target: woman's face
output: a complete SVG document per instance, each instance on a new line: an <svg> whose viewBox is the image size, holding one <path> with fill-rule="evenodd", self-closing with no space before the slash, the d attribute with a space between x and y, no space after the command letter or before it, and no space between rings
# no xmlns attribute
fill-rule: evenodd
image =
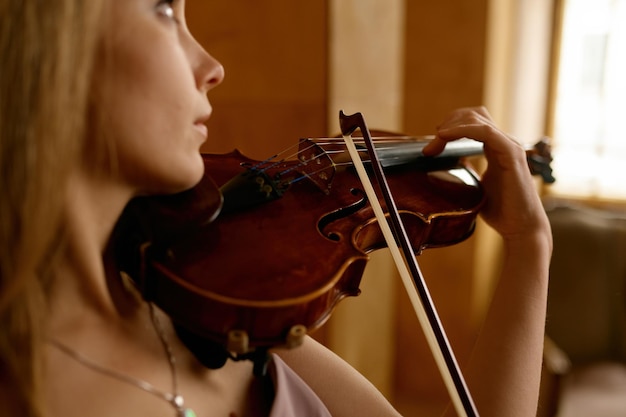
<svg viewBox="0 0 626 417"><path fill-rule="evenodd" d="M100 117L99 132L114 150L117 168L114 179L138 194L165 193L177 192L192 186L201 178L204 168L199 149L208 136L204 124L212 112L206 92L220 83L224 76L223 67L198 44L188 30L184 17L184 0L107 0L105 4L106 22L101 46L96 63L94 82L95 111Z"/></svg>

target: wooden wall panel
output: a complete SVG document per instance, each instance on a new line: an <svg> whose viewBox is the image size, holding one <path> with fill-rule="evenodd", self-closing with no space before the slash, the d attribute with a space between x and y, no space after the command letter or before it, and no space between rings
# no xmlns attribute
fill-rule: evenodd
<svg viewBox="0 0 626 417"><path fill-rule="evenodd" d="M326 134L327 94L327 13L325 1L301 2L278 0L231 0L225 1L189 0L187 6L187 18L190 28L200 43L224 65L226 74L224 83L208 94L215 111L208 124L210 132L209 141L202 150L209 152L225 152L238 148L249 156L260 159L295 143L301 136L322 136Z"/></svg>
<svg viewBox="0 0 626 417"><path fill-rule="evenodd" d="M484 67L486 48L486 36L487 0L448 0L439 2L425 1L407 1L406 18L404 115L404 130L413 134L433 134L437 125L452 110L459 107L480 105L484 103ZM475 326L472 301L474 286L474 260L477 238L473 237L467 241L451 247L425 251L418 259L442 321L458 359L462 363L467 360L474 340ZM405 413L410 414L417 401L448 402L447 393L418 323L407 298L401 294L398 301L396 395Z"/></svg>
<svg viewBox="0 0 626 417"><path fill-rule="evenodd" d="M407 131L414 133L420 132L425 133L431 132L445 114L457 107L481 105L484 99L484 76L486 36L487 0L448 0L439 2L427 1L407 1L404 125Z"/></svg>

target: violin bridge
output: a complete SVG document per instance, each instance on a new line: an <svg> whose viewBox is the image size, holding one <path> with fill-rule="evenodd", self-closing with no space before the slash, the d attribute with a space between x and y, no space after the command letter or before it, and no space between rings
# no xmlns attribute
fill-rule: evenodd
<svg viewBox="0 0 626 417"><path fill-rule="evenodd" d="M305 176L315 184L320 190L326 194L330 193L331 184L335 173L335 165L328 152L321 146L313 140L308 138L300 139L298 155L298 159L300 163L299 168L299 172Z"/></svg>

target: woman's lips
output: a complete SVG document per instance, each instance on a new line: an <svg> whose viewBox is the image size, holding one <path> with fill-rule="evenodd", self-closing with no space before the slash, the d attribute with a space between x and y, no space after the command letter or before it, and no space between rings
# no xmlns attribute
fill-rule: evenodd
<svg viewBox="0 0 626 417"><path fill-rule="evenodd" d="M195 124L194 122L194 127L202 136L205 140L208 136L208 129L206 125L204 123L200 122L196 122Z"/></svg>

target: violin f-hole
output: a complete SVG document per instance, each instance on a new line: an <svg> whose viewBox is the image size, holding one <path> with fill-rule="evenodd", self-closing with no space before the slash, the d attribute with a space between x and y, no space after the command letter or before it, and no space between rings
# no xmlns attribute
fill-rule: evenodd
<svg viewBox="0 0 626 417"><path fill-rule="evenodd" d="M337 220L348 217L362 209L367 205L368 200L364 191L357 188L351 188L350 193L355 196L359 197L361 198L350 205L329 213L322 217L318 222L318 229L322 235L330 240L335 241L341 240L341 234L333 231L328 231L326 230L329 225Z"/></svg>

